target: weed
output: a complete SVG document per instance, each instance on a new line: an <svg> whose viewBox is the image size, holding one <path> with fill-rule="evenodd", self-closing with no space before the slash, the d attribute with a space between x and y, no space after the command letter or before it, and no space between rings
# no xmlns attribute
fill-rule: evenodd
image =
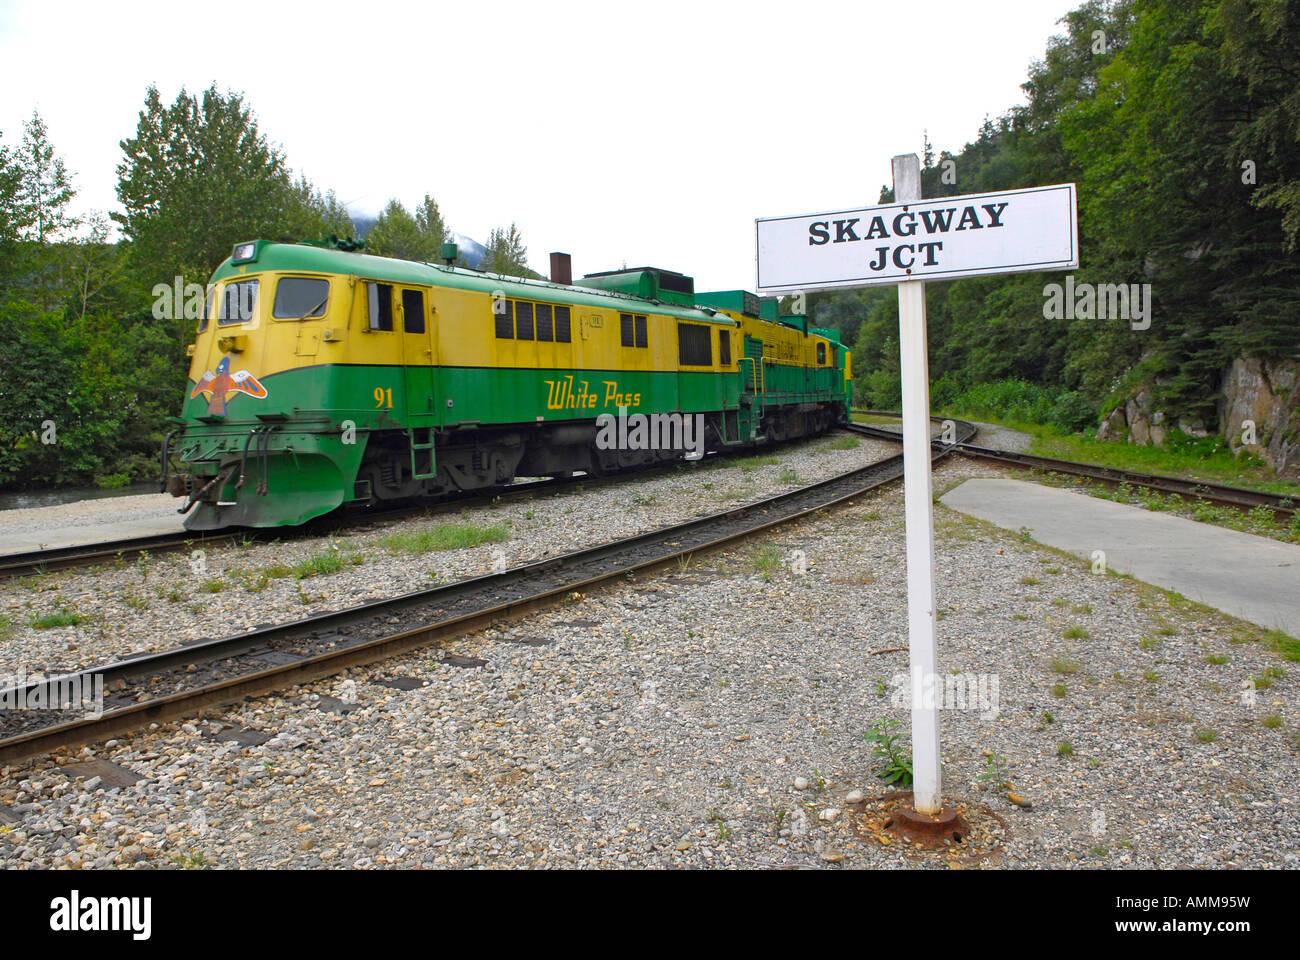
<svg viewBox="0 0 1300 960"><path fill-rule="evenodd" d="M30 622L31 626L36 629L46 629L79 625L85 622L87 618L65 606L61 606L55 610L41 616L33 618Z"/></svg>
<svg viewBox="0 0 1300 960"><path fill-rule="evenodd" d="M1055 672L1063 674L1074 674L1079 670L1081 665L1079 661L1072 658L1061 656L1054 656L1051 662L1051 669Z"/></svg>
<svg viewBox="0 0 1300 960"><path fill-rule="evenodd" d="M895 719L883 718L864 734L864 739L873 745L872 754L877 758L885 761L877 775L888 784L911 785L913 778L911 750L905 752L896 744L901 734L894 731L900 724Z"/></svg>
<svg viewBox="0 0 1300 960"><path fill-rule="evenodd" d="M380 544L391 553L421 554L436 551L468 548L488 543L501 542L509 539L509 531L506 526L500 524L488 527L472 524L439 523L418 532L392 535L383 539Z"/></svg>

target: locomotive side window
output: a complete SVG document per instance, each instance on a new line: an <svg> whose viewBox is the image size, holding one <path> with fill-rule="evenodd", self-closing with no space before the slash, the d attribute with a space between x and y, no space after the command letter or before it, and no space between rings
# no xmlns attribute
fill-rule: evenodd
<svg viewBox="0 0 1300 960"><path fill-rule="evenodd" d="M324 279L296 277L284 277L277 282L272 314L274 319L295 319L317 318L324 317L329 294L329 281Z"/></svg>
<svg viewBox="0 0 1300 960"><path fill-rule="evenodd" d="M525 301L518 301L515 304L516 308L517 340L534 340L533 303Z"/></svg>
<svg viewBox="0 0 1300 960"><path fill-rule="evenodd" d="M228 283L223 291L218 316L218 325L223 326L244 323L252 319L255 314L260 280L250 279Z"/></svg>
<svg viewBox="0 0 1300 960"><path fill-rule="evenodd" d="M710 327L700 324L678 323L679 349L679 366L712 366L711 338Z"/></svg>
<svg viewBox="0 0 1300 960"><path fill-rule="evenodd" d="M719 329L718 333L719 349L719 363L723 366L729 366L731 363L731 336L729 331L725 329Z"/></svg>
<svg viewBox="0 0 1300 960"><path fill-rule="evenodd" d="M537 303L535 307L536 331L536 340L544 342L552 342L554 338L553 332L552 309L551 304Z"/></svg>
<svg viewBox="0 0 1300 960"><path fill-rule="evenodd" d="M425 333L424 295L422 291L403 289L402 294L402 305L404 324L405 333Z"/></svg>
<svg viewBox="0 0 1300 960"><path fill-rule="evenodd" d="M514 339L514 321L513 302L504 298L493 298L493 307L495 326L495 334L498 339Z"/></svg>
<svg viewBox="0 0 1300 960"><path fill-rule="evenodd" d="M558 306L554 307L555 342L568 343L572 342L571 331L571 309L567 306Z"/></svg>
<svg viewBox="0 0 1300 960"><path fill-rule="evenodd" d="M392 286L387 284L368 282L367 287L369 318L369 330L374 331L393 331Z"/></svg>
<svg viewBox="0 0 1300 960"><path fill-rule="evenodd" d="M817 343L816 358L817 365L825 364L826 360L826 345L822 342Z"/></svg>
<svg viewBox="0 0 1300 960"><path fill-rule="evenodd" d="M648 336L647 317L643 315L620 314L621 345L625 347L643 348L648 346Z"/></svg>
<svg viewBox="0 0 1300 960"><path fill-rule="evenodd" d="M204 311L199 323L198 332L202 333L208 328L210 319L213 315L215 303L215 286L210 286L207 292L205 300Z"/></svg>

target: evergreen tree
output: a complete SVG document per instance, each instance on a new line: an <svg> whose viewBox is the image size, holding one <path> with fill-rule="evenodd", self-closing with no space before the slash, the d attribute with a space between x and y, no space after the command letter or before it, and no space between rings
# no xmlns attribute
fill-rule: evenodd
<svg viewBox="0 0 1300 960"><path fill-rule="evenodd" d="M481 268L485 272L514 276L528 276L530 272L527 266L527 250L517 229L513 222L509 228L492 230L487 244Z"/></svg>
<svg viewBox="0 0 1300 960"><path fill-rule="evenodd" d="M297 240L303 225L301 192L296 191L282 154L259 130L251 110L234 91L223 95L213 85L198 98L182 90L170 107L163 104L156 87L149 86L135 136L120 142L125 157L118 167L117 197L125 210L111 215L132 245L133 263L148 282L165 281L178 274L205 279L230 253L235 242L253 239Z"/></svg>
<svg viewBox="0 0 1300 960"><path fill-rule="evenodd" d="M431 196L426 193L422 202L415 212L415 219L419 230L427 239L432 248L432 256L425 258L431 260L439 257L441 252L441 246L445 241L449 233L438 206Z"/></svg>
<svg viewBox="0 0 1300 960"><path fill-rule="evenodd" d="M26 124L17 160L20 178L14 200L19 224L25 237L39 244L46 244L77 224L66 209L75 194L63 160L56 156L45 124L36 111Z"/></svg>
<svg viewBox="0 0 1300 960"><path fill-rule="evenodd" d="M357 230L345 206L339 201L333 190L321 192L304 176L298 176L293 185L294 206L286 216L286 228L290 234L298 239L317 241L332 235L341 239L357 236Z"/></svg>
<svg viewBox="0 0 1300 960"><path fill-rule="evenodd" d="M427 193L414 216L397 200L390 200L366 236L366 251L375 255L424 262L434 262L439 259L441 247L447 232L436 203Z"/></svg>

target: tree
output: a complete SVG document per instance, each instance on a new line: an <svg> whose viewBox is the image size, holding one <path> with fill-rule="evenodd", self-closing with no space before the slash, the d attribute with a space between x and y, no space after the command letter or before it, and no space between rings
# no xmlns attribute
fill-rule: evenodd
<svg viewBox="0 0 1300 960"><path fill-rule="evenodd" d="M176 274L206 278L239 241L253 239L297 240L293 230L303 228L304 197L293 184L280 149L267 142L241 95L228 91L224 96L213 85L198 98L181 91L171 106L163 105L156 86L149 86L134 137L121 141L124 159L118 167L117 196L125 212L111 214L132 246L135 267L153 281L167 281Z"/></svg>
<svg viewBox="0 0 1300 960"><path fill-rule="evenodd" d="M22 171L12 150L4 143L0 141L0 282L6 277L14 246L18 239L22 228L22 217L18 207L18 199L22 178Z"/></svg>
<svg viewBox="0 0 1300 960"><path fill-rule="evenodd" d="M300 176L294 181L293 190L296 207L287 215L286 228L296 239L317 240L333 235L339 238L356 237L357 229L345 206L340 202L332 189L321 193L305 176Z"/></svg>
<svg viewBox="0 0 1300 960"><path fill-rule="evenodd" d="M34 110L31 119L26 123L17 161L20 177L14 201L23 235L39 244L45 244L76 225L77 221L67 213L67 207L75 193L63 160L56 156L45 123Z"/></svg>
<svg viewBox="0 0 1300 960"><path fill-rule="evenodd" d="M1235 126L1232 145L1238 172L1249 162L1258 185L1250 201L1259 208L1279 210L1288 251L1294 252L1300 244L1300 129L1295 118L1300 117L1300 74L1294 67L1300 60L1300 3L1295 0L1222 0L1212 24L1222 39L1220 54L1230 75L1245 83L1244 119Z"/></svg>
<svg viewBox="0 0 1300 960"><path fill-rule="evenodd" d="M426 237L430 245L432 255L426 259L432 260L441 256L441 246L445 241L449 232L437 204L430 195L426 193L422 202L415 212L415 218L417 226L422 236Z"/></svg>
<svg viewBox="0 0 1300 960"><path fill-rule="evenodd" d="M413 217L397 199L390 200L366 236L366 251L376 255L423 262L432 262L440 259L441 245L448 234L437 204L427 193Z"/></svg>
<svg viewBox="0 0 1300 960"><path fill-rule="evenodd" d="M493 229L487 242L481 268L485 272L514 276L527 276L530 272L527 266L527 250L517 229L513 222L508 229Z"/></svg>

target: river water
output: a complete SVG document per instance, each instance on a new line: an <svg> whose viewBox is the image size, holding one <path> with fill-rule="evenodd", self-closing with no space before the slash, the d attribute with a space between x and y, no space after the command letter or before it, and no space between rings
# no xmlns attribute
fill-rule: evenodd
<svg viewBox="0 0 1300 960"><path fill-rule="evenodd" d="M54 489L11 492L0 493L0 511L5 510L49 506L91 499L97 499L158 493L158 484L146 482L133 484L117 488L81 487L62 487Z"/></svg>

